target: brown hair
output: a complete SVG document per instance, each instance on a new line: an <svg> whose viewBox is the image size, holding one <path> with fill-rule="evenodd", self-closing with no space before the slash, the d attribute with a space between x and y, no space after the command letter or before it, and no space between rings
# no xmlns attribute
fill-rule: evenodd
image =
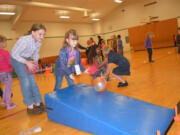
<svg viewBox="0 0 180 135"><path fill-rule="evenodd" d="M0 35L0 43L6 41L7 40L5 36Z"/></svg>
<svg viewBox="0 0 180 135"><path fill-rule="evenodd" d="M27 35L30 35L32 32L33 31L41 30L42 29L46 31L46 29L44 25L40 24L33 24L31 28L28 32Z"/></svg>
<svg viewBox="0 0 180 135"><path fill-rule="evenodd" d="M97 46L96 48L95 46L91 48L88 54L87 59L88 64L93 64L95 62L95 58L97 54L96 52Z"/></svg>
<svg viewBox="0 0 180 135"><path fill-rule="evenodd" d="M77 31L73 29L71 29L65 33L64 41L63 48L68 47L66 46L70 46L69 45L66 40L67 39L72 35L73 36L73 40L78 40L79 38ZM76 49L79 47L76 45L75 49Z"/></svg>

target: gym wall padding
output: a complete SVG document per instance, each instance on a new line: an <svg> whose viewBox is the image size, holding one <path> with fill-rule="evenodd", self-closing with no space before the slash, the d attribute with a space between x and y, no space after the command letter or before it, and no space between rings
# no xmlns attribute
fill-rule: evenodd
<svg viewBox="0 0 180 135"><path fill-rule="evenodd" d="M131 48L136 51L137 50L144 50L144 44L146 37L147 33L149 32L153 32L155 37L152 39L153 47L154 48L158 48L174 46L173 35L176 35L177 33L177 26L178 28L177 18L173 18L173 19L164 20L164 21L155 22L147 24L144 25L131 28L128 29L130 44Z"/></svg>

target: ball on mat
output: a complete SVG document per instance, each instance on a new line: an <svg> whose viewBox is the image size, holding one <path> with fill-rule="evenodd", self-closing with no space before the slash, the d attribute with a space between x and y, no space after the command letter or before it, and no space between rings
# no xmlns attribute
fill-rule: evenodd
<svg viewBox="0 0 180 135"><path fill-rule="evenodd" d="M100 77L98 77L93 80L93 85L96 91L99 92L103 92L106 88L107 82L104 78Z"/></svg>

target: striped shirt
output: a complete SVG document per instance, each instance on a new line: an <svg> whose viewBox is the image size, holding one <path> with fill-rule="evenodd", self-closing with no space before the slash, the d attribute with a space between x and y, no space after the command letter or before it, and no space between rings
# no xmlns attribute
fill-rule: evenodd
<svg viewBox="0 0 180 135"><path fill-rule="evenodd" d="M37 62L39 58L39 54L38 53L39 51L41 46L41 42L37 41L36 43L34 39L32 36L33 35L27 35L22 37L16 42L16 43L13 48L11 54L12 57L19 62L24 63L26 57L27 58L33 56L34 61L36 61Z"/></svg>

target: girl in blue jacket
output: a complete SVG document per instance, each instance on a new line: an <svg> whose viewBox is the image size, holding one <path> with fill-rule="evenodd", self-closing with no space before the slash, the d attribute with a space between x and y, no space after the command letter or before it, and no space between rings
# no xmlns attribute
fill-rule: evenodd
<svg viewBox="0 0 180 135"><path fill-rule="evenodd" d="M54 90L57 90L62 87L60 86L62 85L63 77L65 76L69 86L74 84L74 79L73 73L80 74L80 70L81 71L85 72L85 68L83 66L81 62L80 52L78 49L78 45L77 47L78 41L78 35L76 31L77 30L70 29L65 35L64 44L60 51L59 57L58 58L56 62L55 71L56 81Z"/></svg>

